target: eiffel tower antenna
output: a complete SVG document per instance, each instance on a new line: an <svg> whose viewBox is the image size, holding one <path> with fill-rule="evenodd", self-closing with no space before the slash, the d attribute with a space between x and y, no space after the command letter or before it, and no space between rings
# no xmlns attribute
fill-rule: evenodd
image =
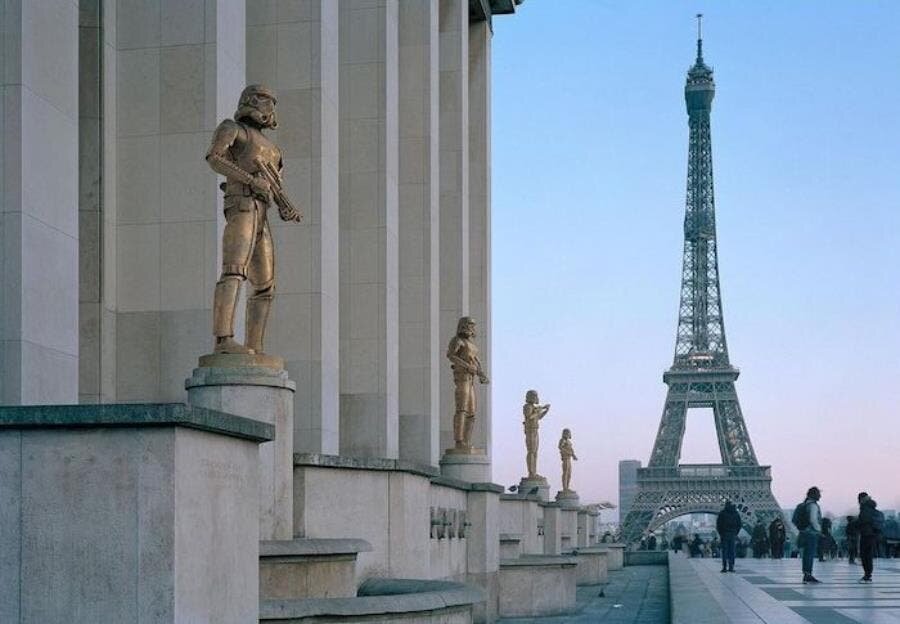
<svg viewBox="0 0 900 624"><path fill-rule="evenodd" d="M740 371L731 365L726 342L718 263L710 121L711 107L715 92L713 70L704 63L702 56L701 21L703 15L698 14L697 59L688 71L684 92L689 128L688 168L684 223L684 244L680 298L673 365L662 375L668 391L659 428L647 468L638 468L637 491L622 527L622 540L629 544L673 518L689 513L718 513L725 499L734 502L743 515L745 526L751 529L757 520L768 521L782 513L771 491L771 475L769 466L759 466L741 410L735 386ZM721 464L695 465L680 464L687 412L692 408L712 408L721 459Z"/></svg>
<svg viewBox="0 0 900 624"><path fill-rule="evenodd" d="M702 20L703 14L701 13L696 14L697 22L697 59L702 62Z"/></svg>

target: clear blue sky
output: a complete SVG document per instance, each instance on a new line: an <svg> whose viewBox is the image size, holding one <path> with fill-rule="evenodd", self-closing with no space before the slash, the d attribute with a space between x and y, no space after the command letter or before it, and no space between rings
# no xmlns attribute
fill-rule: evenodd
<svg viewBox="0 0 900 624"><path fill-rule="evenodd" d="M515 484L525 471L521 410L525 390L534 386L553 407L544 421L539 469L559 488L558 438L563 426L571 427L578 457L572 482L584 501L617 500L617 462L625 458L648 460L667 391L660 375L672 363L681 266L687 146L683 82L695 55L695 13L704 12L704 58L714 68L717 91L711 114L720 270L731 362L743 371L736 385L759 461L773 466L775 495L784 508L794 506L812 483L823 488L823 508L839 513L850 509L860 488L868 490L884 508L900 508L900 130L900 2L733 2L527 0L516 15L496 19L493 43L493 445L495 482ZM707 462L719 459L710 414L689 412L683 462Z"/></svg>

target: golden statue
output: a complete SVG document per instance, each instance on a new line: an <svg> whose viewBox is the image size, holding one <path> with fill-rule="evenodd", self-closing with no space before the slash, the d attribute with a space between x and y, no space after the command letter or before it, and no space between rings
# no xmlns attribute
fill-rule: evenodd
<svg viewBox="0 0 900 624"><path fill-rule="evenodd" d="M475 387L475 377L484 385L490 382L485 374L478 356L479 351L473 339L476 335L475 322L471 317L463 317L458 320L457 334L450 342L446 356L451 360L455 387L455 409L453 423L455 450L467 452L472 451L472 434L477 406Z"/></svg>
<svg viewBox="0 0 900 624"><path fill-rule="evenodd" d="M565 427L562 432L562 436L558 444L562 465L562 492L571 492L572 460L577 460L571 439L571 430Z"/></svg>
<svg viewBox="0 0 900 624"><path fill-rule="evenodd" d="M222 245L222 273L215 287L213 309L214 353L255 355L263 353L263 339L275 289L274 248L267 217L267 209L273 201L278 207L280 216L285 221L301 222L302 215L291 203L284 193L282 175L283 163L282 152L262 131L277 126L275 93L262 85L249 85L242 92L234 119L223 120L216 129L206 159L212 169L227 179L220 186L224 192L224 215L226 220ZM245 345L234 340L234 317L241 284L248 278L254 290L247 299Z"/></svg>
<svg viewBox="0 0 900 624"><path fill-rule="evenodd" d="M537 471L537 458L539 442L539 422L548 412L551 404L540 405L537 390L530 390L526 392L523 410L524 419L523 423L526 443L526 451L527 479L545 479Z"/></svg>

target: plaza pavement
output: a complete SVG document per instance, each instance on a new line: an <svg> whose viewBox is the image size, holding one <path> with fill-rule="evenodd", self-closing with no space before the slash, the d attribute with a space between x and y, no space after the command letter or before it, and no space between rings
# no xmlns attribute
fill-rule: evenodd
<svg viewBox="0 0 900 624"><path fill-rule="evenodd" d="M815 561L814 574L823 583L803 585L799 559L770 560L737 559L735 574L720 574L720 562L712 559L693 559L688 560L729 623L742 624L900 624L900 560L892 559L875 560L874 583L862 585L856 581L863 575L860 564L851 565L845 560Z"/></svg>

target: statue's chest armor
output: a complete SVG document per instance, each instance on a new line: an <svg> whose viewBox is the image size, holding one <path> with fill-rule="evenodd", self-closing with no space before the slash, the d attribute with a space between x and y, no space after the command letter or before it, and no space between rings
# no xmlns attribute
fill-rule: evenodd
<svg viewBox="0 0 900 624"><path fill-rule="evenodd" d="M478 349L476 345L472 342L468 340L462 340L461 356L465 359L471 361L478 357Z"/></svg>
<svg viewBox="0 0 900 624"><path fill-rule="evenodd" d="M246 171L254 173L260 169L258 162L271 164L277 171L281 158L280 149L270 140L258 130L244 125L246 139L236 152L235 156L236 164Z"/></svg>

